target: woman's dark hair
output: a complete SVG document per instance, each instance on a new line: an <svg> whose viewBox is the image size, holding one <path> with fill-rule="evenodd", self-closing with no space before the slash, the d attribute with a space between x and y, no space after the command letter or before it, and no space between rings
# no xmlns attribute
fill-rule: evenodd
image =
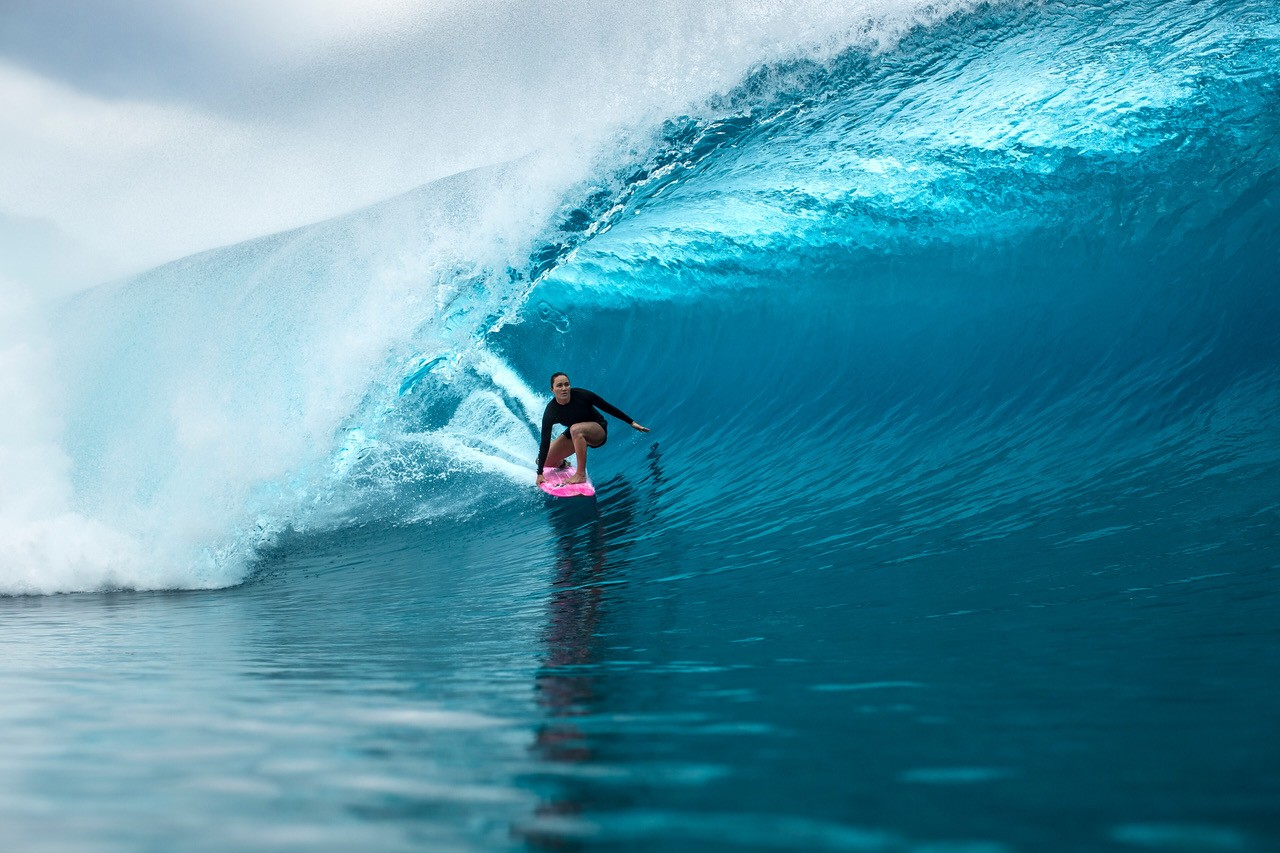
<svg viewBox="0 0 1280 853"><path fill-rule="evenodd" d="M552 375L550 381L550 386L554 387L555 382L556 378L560 376L565 376L568 380L568 374L563 372L557 372Z"/></svg>

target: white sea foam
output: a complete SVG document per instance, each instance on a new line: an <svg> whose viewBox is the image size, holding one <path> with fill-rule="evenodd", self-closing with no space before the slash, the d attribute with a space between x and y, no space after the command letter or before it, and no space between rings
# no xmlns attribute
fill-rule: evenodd
<svg viewBox="0 0 1280 853"><path fill-rule="evenodd" d="M69 460L60 443L62 427L50 384L51 344L30 296L12 281L0 280L0 410L6 413L0 420L0 594L31 594L140 581L141 560L136 541L73 510Z"/></svg>

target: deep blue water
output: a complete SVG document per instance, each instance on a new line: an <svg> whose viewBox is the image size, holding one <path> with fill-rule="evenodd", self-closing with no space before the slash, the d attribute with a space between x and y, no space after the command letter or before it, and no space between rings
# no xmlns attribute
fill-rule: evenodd
<svg viewBox="0 0 1280 853"><path fill-rule="evenodd" d="M338 220L189 258L76 298L58 317L74 510L124 537L65 571L7 575L6 592L47 594L0 598L5 654L0 665L0 827L19 849L327 849L1280 850L1280 292L1280 11L1265 2L1116 2L983 7L914 31L892 49L765 66L704 109L628 138L571 181L539 183L540 159L454 177ZM652 427L646 436L614 423L608 445L590 458L599 497L550 502L532 488L536 420L558 369Z"/></svg>

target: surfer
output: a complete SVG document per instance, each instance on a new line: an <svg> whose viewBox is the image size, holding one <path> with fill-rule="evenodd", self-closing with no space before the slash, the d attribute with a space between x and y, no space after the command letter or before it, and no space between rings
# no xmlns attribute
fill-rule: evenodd
<svg viewBox="0 0 1280 853"><path fill-rule="evenodd" d="M573 388L567 374L558 371L551 377L551 386L554 396L544 411L541 428L540 448L537 463L537 484L544 482L543 466L559 467L569 455L576 455L577 470L564 484L582 484L587 479L587 449L602 447L607 442L607 423L599 409L627 423L640 432L650 431L596 394L583 388ZM565 425L567 429L552 442L551 431L553 424Z"/></svg>

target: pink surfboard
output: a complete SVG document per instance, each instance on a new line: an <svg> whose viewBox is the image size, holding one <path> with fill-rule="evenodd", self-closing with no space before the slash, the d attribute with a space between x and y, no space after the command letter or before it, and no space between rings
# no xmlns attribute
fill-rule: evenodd
<svg viewBox="0 0 1280 853"><path fill-rule="evenodd" d="M566 468L543 468L544 482L539 486L543 491L550 495L557 497L588 496L594 496L596 491L588 475L587 482L580 484L564 485L564 481L576 474L576 467Z"/></svg>

